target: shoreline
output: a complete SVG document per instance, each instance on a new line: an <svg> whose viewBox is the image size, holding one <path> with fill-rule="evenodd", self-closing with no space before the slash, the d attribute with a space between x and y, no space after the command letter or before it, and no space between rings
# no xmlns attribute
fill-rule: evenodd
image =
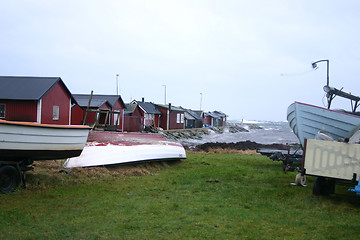
<svg viewBox="0 0 360 240"><path fill-rule="evenodd" d="M212 149L234 150L244 151L249 150L256 150L260 148L275 149L288 149L290 145L278 143L267 144L263 144L247 140L248 141L241 141L234 143L213 142L209 142L201 144L195 146L189 145L183 145L186 150L190 150L201 151L209 152Z"/></svg>
<svg viewBox="0 0 360 240"><path fill-rule="evenodd" d="M168 140L177 142L183 145L186 150L203 151L207 152L210 149L224 149L245 151L250 150L256 150L260 148L275 149L279 149L283 150L289 148L289 146L298 145L295 137L287 136L287 134L292 134L289 129L289 133L283 130L250 124L234 124L218 128L181 129L161 132ZM272 137L277 136L279 137Z"/></svg>

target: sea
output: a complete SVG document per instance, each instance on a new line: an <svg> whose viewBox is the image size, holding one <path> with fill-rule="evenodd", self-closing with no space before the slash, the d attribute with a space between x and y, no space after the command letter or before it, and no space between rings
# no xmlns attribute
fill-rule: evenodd
<svg viewBox="0 0 360 240"><path fill-rule="evenodd" d="M231 133L226 127L224 133L218 133L215 131L210 131L210 135L204 135L202 139L189 139L183 140L183 143L192 145L196 145L205 143L209 142L230 143L234 143L244 141L250 141L262 144L271 144L275 143L284 144L298 144L299 140L293 132L291 128L289 127L288 122L282 121L283 122L265 121L252 121L244 122L236 121L232 121L227 124L239 126L249 131L247 132L239 132Z"/></svg>

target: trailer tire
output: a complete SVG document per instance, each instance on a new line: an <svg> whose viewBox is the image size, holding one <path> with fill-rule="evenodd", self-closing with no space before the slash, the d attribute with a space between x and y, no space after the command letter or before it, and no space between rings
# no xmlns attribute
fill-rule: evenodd
<svg viewBox="0 0 360 240"><path fill-rule="evenodd" d="M314 182L313 189L313 194L316 195L324 195L324 183L325 179L322 177L316 177Z"/></svg>
<svg viewBox="0 0 360 240"><path fill-rule="evenodd" d="M295 182L297 186L305 186L306 182L306 175L303 175L302 177L301 173L299 173L296 175Z"/></svg>
<svg viewBox="0 0 360 240"><path fill-rule="evenodd" d="M20 174L16 168L14 166L10 165L5 165L1 167L0 168L0 192L5 194L8 193L15 191L15 190L18 186L19 185L21 180L20 178Z"/></svg>
<svg viewBox="0 0 360 240"><path fill-rule="evenodd" d="M333 194L335 189L335 181L332 179L327 179L323 177L316 177L314 183L313 190L313 194L316 195L326 195Z"/></svg>

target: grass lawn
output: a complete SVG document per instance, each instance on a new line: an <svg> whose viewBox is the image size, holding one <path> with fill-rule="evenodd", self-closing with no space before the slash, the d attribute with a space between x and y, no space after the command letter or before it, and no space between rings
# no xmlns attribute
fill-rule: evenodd
<svg viewBox="0 0 360 240"><path fill-rule="evenodd" d="M166 164L146 164L135 166L124 166L112 168L93 168L74 170L69 174L61 171L60 162L38 163L34 171L27 175L28 187L7 195L0 195L0 239L181 239L357 239L360 232L360 198L346 191L347 186L337 186L335 195L321 197L312 195L313 178L308 177L308 188L296 187L289 185L295 178L296 172L282 172L281 162L274 162L263 156L253 156L234 154L214 153L210 154L189 152L187 160Z"/></svg>

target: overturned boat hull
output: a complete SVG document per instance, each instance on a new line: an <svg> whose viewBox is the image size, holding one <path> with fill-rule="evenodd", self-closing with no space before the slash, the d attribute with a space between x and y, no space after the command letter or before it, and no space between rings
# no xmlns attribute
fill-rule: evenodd
<svg viewBox="0 0 360 240"><path fill-rule="evenodd" d="M77 156L79 156L85 145L90 128L86 126L58 125L40 124L28 122L20 122L0 120L0 160L3 161L38 160L43 160L62 159Z"/></svg>
<svg viewBox="0 0 360 240"><path fill-rule="evenodd" d="M80 156L68 159L63 165L66 168L83 167L100 166L143 161L147 161L171 159L186 159L186 154L185 150L181 144L167 141L163 135L159 134L126 133L104 132L95 132L90 133L87 144Z"/></svg>
<svg viewBox="0 0 360 240"><path fill-rule="evenodd" d="M315 139L317 134L321 131L325 133L335 140L342 138L350 138L355 131L358 130L360 123L360 116L354 115L344 112L332 110L299 102L295 102L288 107L287 115L287 119L291 128L295 134L298 138L302 146L304 146L304 139Z"/></svg>

